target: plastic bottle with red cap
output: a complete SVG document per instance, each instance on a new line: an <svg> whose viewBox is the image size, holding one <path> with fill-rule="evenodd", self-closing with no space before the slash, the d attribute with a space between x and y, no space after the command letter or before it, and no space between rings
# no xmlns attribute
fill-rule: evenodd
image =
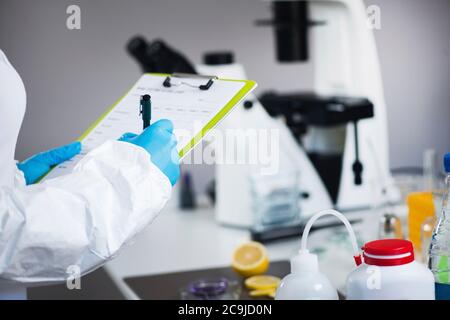
<svg viewBox="0 0 450 320"><path fill-rule="evenodd" d="M372 241L364 244L362 258L355 234L347 218L336 210L324 210L311 217L304 229L301 241L301 248L298 254L291 259L291 273L282 279L276 293L275 300L332 300L338 298L337 292L328 278L319 269L317 256L307 250L307 240L311 229L316 220L326 215L331 215L341 220L348 232L353 249L353 258L357 268L348 275L346 286L346 298L350 300L435 300L434 275L426 266L415 261L413 245L410 241L398 239L386 239Z"/></svg>
<svg viewBox="0 0 450 320"><path fill-rule="evenodd" d="M435 300L434 283L434 277L430 270L423 265L414 261L414 251L412 243L408 240L394 239L384 239L382 240L377 240L366 243L363 248L363 263L348 276L346 293L349 300Z"/></svg>

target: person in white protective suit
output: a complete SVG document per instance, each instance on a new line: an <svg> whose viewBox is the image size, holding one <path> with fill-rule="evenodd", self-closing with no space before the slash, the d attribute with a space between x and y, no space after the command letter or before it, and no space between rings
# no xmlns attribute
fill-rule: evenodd
<svg viewBox="0 0 450 320"><path fill-rule="evenodd" d="M161 120L152 125L139 135L127 133L118 141L109 141L88 153L69 174L35 184L51 167L76 155L82 149L79 142L38 154L21 163L15 161L14 156L17 139L25 111L26 95L23 82L2 51L0 50L0 261L0 299L17 299L26 298L26 287L39 284L48 284L67 281L69 267L78 266L83 274L91 272L116 255L121 247L128 242L151 222L169 199L172 187L179 178L179 161L171 121Z"/></svg>

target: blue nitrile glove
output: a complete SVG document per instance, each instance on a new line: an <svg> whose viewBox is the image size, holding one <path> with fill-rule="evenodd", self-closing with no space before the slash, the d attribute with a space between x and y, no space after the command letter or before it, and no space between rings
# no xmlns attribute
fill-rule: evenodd
<svg viewBox="0 0 450 320"><path fill-rule="evenodd" d="M180 176L179 157L176 147L177 142L173 132L173 126L171 121L164 119L162 119L149 126L139 135L131 133L126 133L118 140L128 142L139 146L145 149L151 156L152 161L169 179L172 185L176 183Z"/></svg>
<svg viewBox="0 0 450 320"><path fill-rule="evenodd" d="M22 171L24 174L27 185L35 183L37 181L51 169L51 167L59 164L69 159L78 154L81 150L81 143L77 141L70 144L46 151L35 155L22 162L17 164L18 169Z"/></svg>

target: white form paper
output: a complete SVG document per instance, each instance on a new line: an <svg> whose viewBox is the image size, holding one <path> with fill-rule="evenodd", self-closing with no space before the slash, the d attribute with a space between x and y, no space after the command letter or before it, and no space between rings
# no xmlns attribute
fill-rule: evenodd
<svg viewBox="0 0 450 320"><path fill-rule="evenodd" d="M57 166L46 175L44 179L52 178L70 172L79 160L91 150L108 140L116 140L123 134L127 132L140 133L143 129L142 117L139 113L140 103L140 96L150 93L152 105L152 115L151 122L153 123L160 119L168 119L172 121L174 126L174 133L178 140L177 149L181 150L190 143L193 137L197 134L231 101L246 85L245 81L214 80L214 84L207 90L200 90L198 86L206 83L206 79L171 78L172 87L168 88L162 85L166 77L159 75L144 74L130 90L118 103L82 140L82 151L72 159ZM257 85L255 84L241 99L251 91Z"/></svg>

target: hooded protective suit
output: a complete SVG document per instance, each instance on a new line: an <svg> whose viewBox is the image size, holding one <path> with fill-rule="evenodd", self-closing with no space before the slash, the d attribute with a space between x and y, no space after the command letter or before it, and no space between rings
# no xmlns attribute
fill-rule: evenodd
<svg viewBox="0 0 450 320"><path fill-rule="evenodd" d="M109 141L92 151L81 160L72 173L34 185L26 186L23 174L17 168L14 156L17 139L25 110L26 96L22 81L1 50L0 51L0 236L0 298L26 298L26 286L39 283L48 283L66 281L68 275L68 268L78 267L82 274L92 271L116 255L120 248L151 222L170 197L172 186L166 175L152 163L150 154L136 144L118 141Z"/></svg>

